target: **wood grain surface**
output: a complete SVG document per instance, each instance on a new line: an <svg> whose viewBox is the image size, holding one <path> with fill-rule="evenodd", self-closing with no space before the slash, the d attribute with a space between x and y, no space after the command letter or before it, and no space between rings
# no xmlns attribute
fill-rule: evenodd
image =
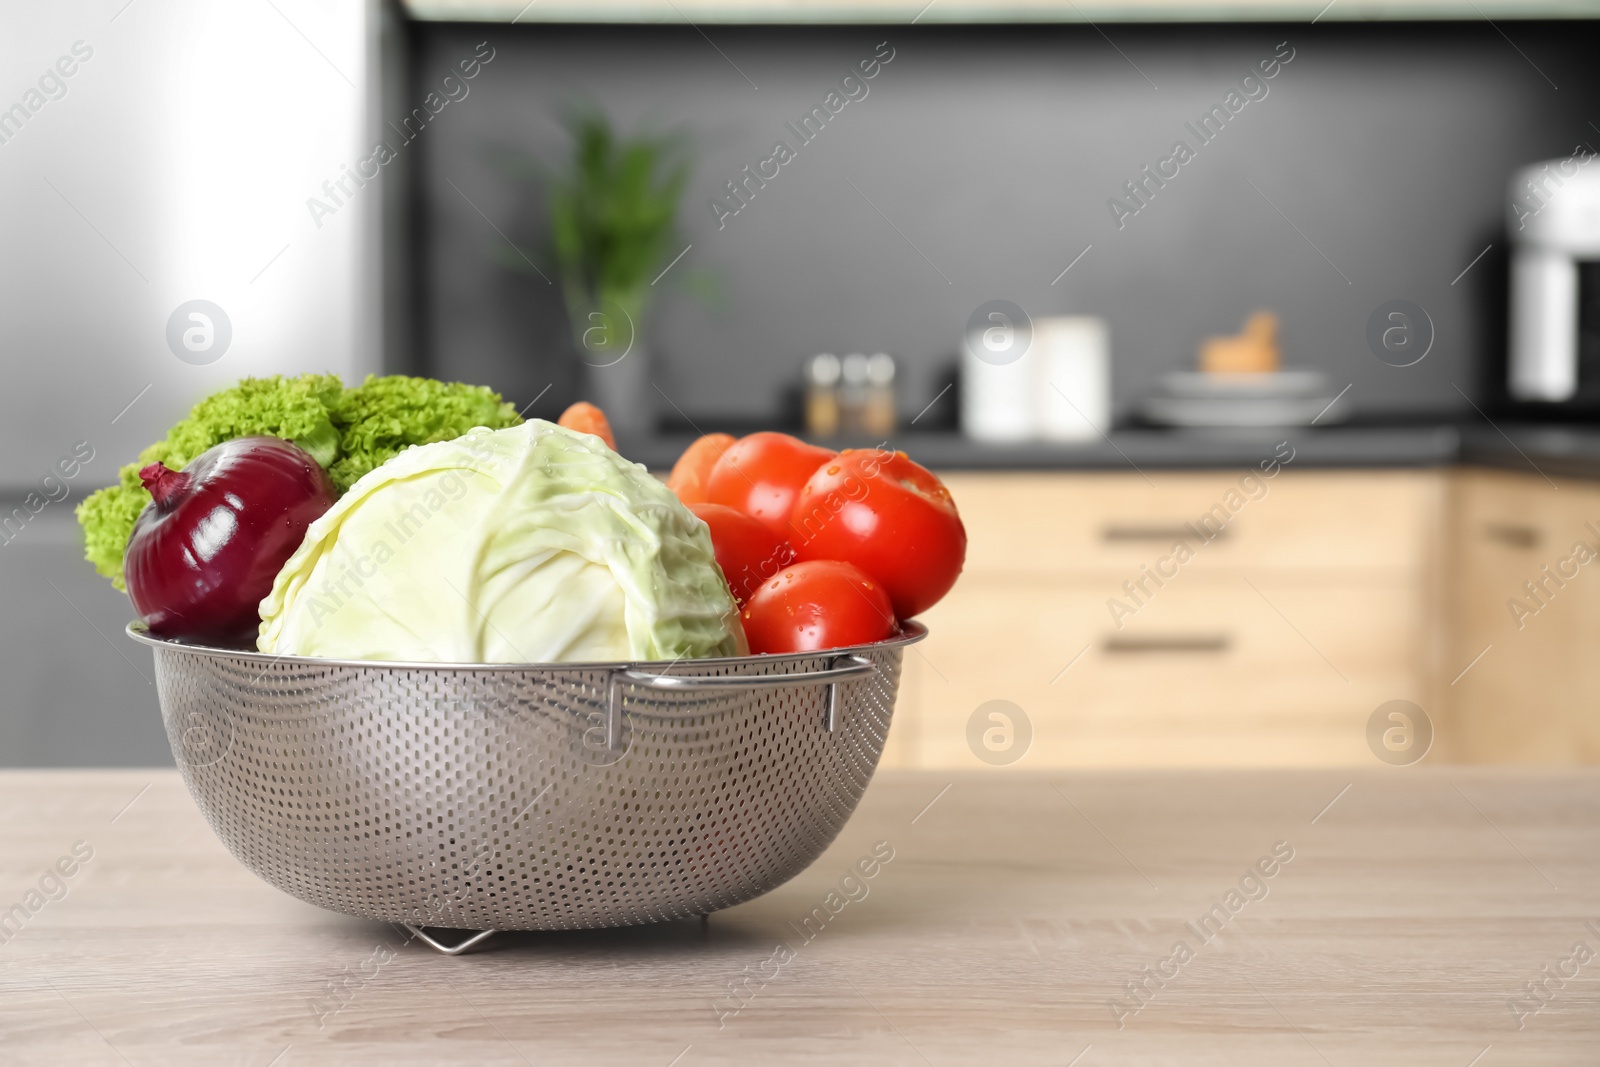
<svg viewBox="0 0 1600 1067"><path fill-rule="evenodd" d="M1026 773L1024 764L985 774L881 773L837 843L804 875L760 899L698 921L605 932L505 935L494 950L453 959L435 954L388 927L320 911L263 884L225 853L172 771L0 773L0 919L14 904L39 906L0 946L0 1062L10 1065L622 1064L668 1067L739 1063L1372 1065L1500 1066L1600 1063L1600 772L1419 766L1352 771ZM894 855L862 883L840 881L875 849Z"/></svg>

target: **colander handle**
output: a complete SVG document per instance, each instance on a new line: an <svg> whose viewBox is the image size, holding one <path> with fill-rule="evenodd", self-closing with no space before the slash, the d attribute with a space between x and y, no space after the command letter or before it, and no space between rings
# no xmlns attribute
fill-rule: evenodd
<svg viewBox="0 0 1600 1067"><path fill-rule="evenodd" d="M608 749L617 750L621 744L623 699L621 686L625 683L663 690L692 691L727 689L755 689L826 685L828 689L824 727L830 733L837 728L839 700L838 683L878 673L878 666L865 656L848 654L831 658L824 670L783 674L706 676L676 675L634 669L618 670L612 674L609 687L606 734Z"/></svg>

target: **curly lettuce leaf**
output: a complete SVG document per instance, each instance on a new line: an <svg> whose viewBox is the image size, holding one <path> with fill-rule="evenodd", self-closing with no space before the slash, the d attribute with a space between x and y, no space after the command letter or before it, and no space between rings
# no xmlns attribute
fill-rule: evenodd
<svg viewBox="0 0 1600 1067"><path fill-rule="evenodd" d="M479 426L500 430L523 423L513 404L503 402L499 394L489 388L399 375L381 377L369 376L361 386L346 390L331 415L339 429L341 458L329 466L329 473L341 495L360 478L410 446L450 441Z"/></svg>
<svg viewBox="0 0 1600 1067"><path fill-rule="evenodd" d="M138 464L131 464L119 469L120 484L96 491L77 506L76 515L84 534L85 558L94 565L97 572L111 581L118 590L125 590L122 568L125 549L136 519L150 498L137 479Z"/></svg>
<svg viewBox="0 0 1600 1067"><path fill-rule="evenodd" d="M277 436L294 442L325 467L337 457L338 434L329 415L346 391L337 376L308 374L295 378L246 379L201 401L184 420L175 425L165 440L167 455L157 458L171 468L179 469L210 448L229 439L257 435ZM141 454L142 462L156 461Z"/></svg>

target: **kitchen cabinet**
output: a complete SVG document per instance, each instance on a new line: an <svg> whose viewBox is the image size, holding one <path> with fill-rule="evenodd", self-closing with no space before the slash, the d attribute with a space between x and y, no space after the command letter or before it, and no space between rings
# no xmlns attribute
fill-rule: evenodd
<svg viewBox="0 0 1600 1067"><path fill-rule="evenodd" d="M1242 482L1239 472L1149 473L948 474L945 478L967 522L970 543L966 573L948 598L925 615L931 636L906 656L906 688L885 758L889 766L983 767L977 748L992 725L996 746L1032 731L1024 759L1029 766L1347 764L1372 760L1364 730L1378 705L1399 698L1437 709L1444 642L1438 618L1447 476L1435 471L1281 471ZM968 726L981 705L1009 701L1005 722L980 713L978 730Z"/></svg>
<svg viewBox="0 0 1600 1067"><path fill-rule="evenodd" d="M1592 554L1600 548L1600 484L1497 471L1461 471L1452 479L1453 513L1448 615L1453 622L1450 642L1449 717L1440 737L1442 756L1466 762L1600 763L1600 665L1592 651L1600 645L1600 562Z"/></svg>

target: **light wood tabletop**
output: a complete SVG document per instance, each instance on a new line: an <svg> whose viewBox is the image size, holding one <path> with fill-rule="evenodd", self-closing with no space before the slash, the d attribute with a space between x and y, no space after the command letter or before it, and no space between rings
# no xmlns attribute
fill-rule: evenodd
<svg viewBox="0 0 1600 1067"><path fill-rule="evenodd" d="M1447 1067L1600 1063L1600 772L1410 767L1353 772L1155 772L1027 774L1016 768L975 776L881 773L837 843L806 873L762 898L699 921L600 932L502 935L487 952L447 959L386 926L320 911L257 881L217 843L174 771L0 773L0 916L11 914L14 932L0 927L0 1063L41 1065L608 1064L683 1067L714 1063L1029 1064L1437 1065ZM877 855L874 878L843 882L858 860Z"/></svg>

